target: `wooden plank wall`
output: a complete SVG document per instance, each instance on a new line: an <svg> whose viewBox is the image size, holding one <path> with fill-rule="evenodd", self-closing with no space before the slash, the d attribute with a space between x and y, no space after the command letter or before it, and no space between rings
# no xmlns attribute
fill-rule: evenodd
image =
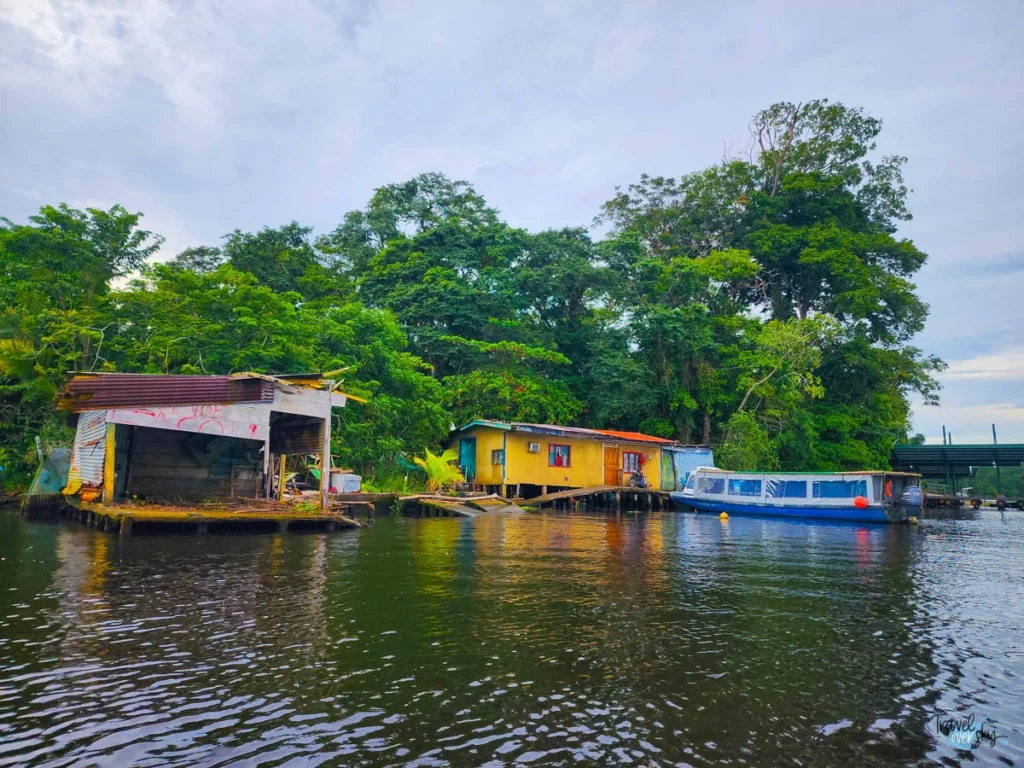
<svg viewBox="0 0 1024 768"><path fill-rule="evenodd" d="M207 466L203 466L194 459L185 446L186 441L198 439L194 433L136 427L132 442L127 489L128 495L136 495L147 498L190 499L226 498L233 495L241 497L257 497L261 466L257 452L262 444L256 441L232 439L230 447ZM234 491L232 495L232 481L234 477Z"/></svg>

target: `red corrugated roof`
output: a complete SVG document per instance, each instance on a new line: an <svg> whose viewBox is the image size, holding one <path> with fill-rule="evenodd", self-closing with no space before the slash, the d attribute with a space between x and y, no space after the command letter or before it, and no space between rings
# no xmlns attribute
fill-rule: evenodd
<svg viewBox="0 0 1024 768"><path fill-rule="evenodd" d="M613 436L625 440L640 442L648 442L660 444L672 444L677 441L648 435L642 433L625 431L605 430L589 430L604 435Z"/></svg>

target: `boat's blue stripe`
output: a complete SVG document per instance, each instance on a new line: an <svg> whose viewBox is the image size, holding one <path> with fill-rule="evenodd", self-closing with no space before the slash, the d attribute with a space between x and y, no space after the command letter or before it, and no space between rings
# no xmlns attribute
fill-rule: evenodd
<svg viewBox="0 0 1024 768"><path fill-rule="evenodd" d="M891 522L882 509L877 507L862 509L854 507L820 507L782 506L740 503L727 501L714 501L703 499L694 499L677 492L670 494L673 501L702 511L725 512L729 514L744 515L773 516L855 522L886 523Z"/></svg>

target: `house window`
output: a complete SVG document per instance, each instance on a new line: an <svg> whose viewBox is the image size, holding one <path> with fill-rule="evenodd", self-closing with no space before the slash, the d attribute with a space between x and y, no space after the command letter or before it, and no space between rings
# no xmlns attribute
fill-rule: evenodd
<svg viewBox="0 0 1024 768"><path fill-rule="evenodd" d="M502 449L491 450L491 465L504 465L504 450Z"/></svg>
<svg viewBox="0 0 1024 768"><path fill-rule="evenodd" d="M623 452L623 471L631 473L636 473L642 469L643 461L643 455L638 452Z"/></svg>
<svg viewBox="0 0 1024 768"><path fill-rule="evenodd" d="M557 444L549 444L549 466L556 467L571 467L571 450L569 445Z"/></svg>

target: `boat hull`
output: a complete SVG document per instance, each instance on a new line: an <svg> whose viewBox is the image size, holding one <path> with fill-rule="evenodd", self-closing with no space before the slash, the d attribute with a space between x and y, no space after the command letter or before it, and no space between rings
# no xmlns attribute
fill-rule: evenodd
<svg viewBox="0 0 1024 768"><path fill-rule="evenodd" d="M733 501L696 499L677 492L670 494L672 501L697 510L718 513L725 512L730 515L770 516L804 519L824 520L863 523L877 523L882 524L906 522L907 516L902 509L897 518L891 519L881 507L875 506L860 509L852 504L848 506L819 506L773 505L731 502Z"/></svg>

